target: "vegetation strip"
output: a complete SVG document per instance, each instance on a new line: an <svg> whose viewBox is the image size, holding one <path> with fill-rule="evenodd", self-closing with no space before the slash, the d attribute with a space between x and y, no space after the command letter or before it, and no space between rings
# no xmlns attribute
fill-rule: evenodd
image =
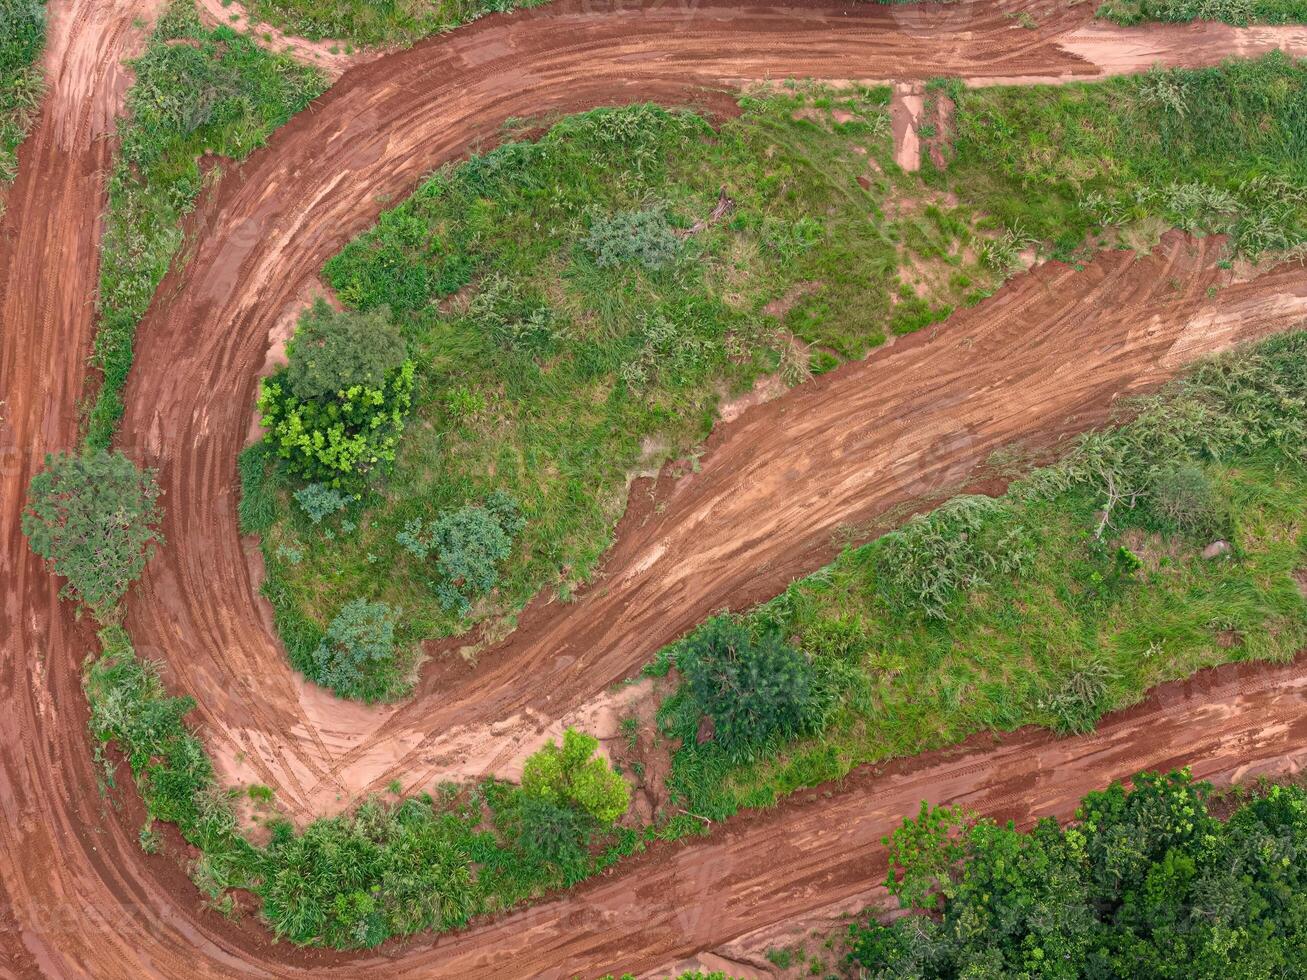
<svg viewBox="0 0 1307 980"><path fill-rule="evenodd" d="M253 16L288 33L312 40L341 39L359 46L410 45L427 36L452 30L488 14L543 5L547 0L398 0L385 3L372 3L359 0L247 0L245 5Z"/></svg>
<svg viewBox="0 0 1307 980"><path fill-rule="evenodd" d="M325 90L326 80L316 71L264 51L251 40L224 27L206 30L199 20L192 0L173 0L155 28L147 52L133 63L135 82L127 96L128 117L119 126L120 151L109 184L109 201L102 244L97 333L92 360L104 377L87 419L86 443L93 448L108 447L122 413L122 390L132 363L134 331L184 239L180 220L192 210L203 185L221 171L220 159L241 160L266 140L269 134ZM202 161L216 159L212 168Z"/></svg>
<svg viewBox="0 0 1307 980"><path fill-rule="evenodd" d="M970 516L968 498L853 552L726 629L719 620L659 656L654 673L680 664L686 681L661 712L659 738L675 746L672 808L651 825L615 826L610 819L626 807L582 736L573 735L529 767L520 789L490 779L474 787L445 787L407 800L373 799L348 816L316 821L300 834L274 815L263 817L268 841L256 846L237 828L236 794L267 804L267 790L221 790L199 739L184 725L189 699L167 697L154 666L135 658L121 629L105 629L103 656L89 665L86 684L96 742L117 744L138 782L150 819L141 835L145 847L158 846L154 820L171 821L202 853L191 870L214 904L234 911L230 889L248 889L261 899L263 916L278 933L301 943L364 946L423 929L448 928L580 881L651 841L704 832L704 822L842 774L858 761L916 752L986 727L1003 730L1029 722L1076 730L1091 726L1102 712L1137 699L1146 686L1209 664L1248 659L1289 659L1307 638L1307 611L1293 576L1307 555L1303 524L1307 482L1307 334L1299 331L1203 366L1145 405L1138 420L1086 438L1063 462L1034 472L1001 500L990 502L1015 529L1010 533ZM1230 553L1208 560L1196 548L1214 532L1228 535ZM1118 489L1103 524L1104 486ZM773 652L754 659L735 656L764 644Z"/></svg>
<svg viewBox="0 0 1307 980"><path fill-rule="evenodd" d="M1238 26L1254 24L1287 24L1307 22L1307 3L1302 0L1107 0L1096 10L1096 16L1124 26L1131 26L1149 22L1176 22L1185 23L1200 20L1218 21Z"/></svg>
<svg viewBox="0 0 1307 980"><path fill-rule="evenodd" d="M46 26L46 10L44 0L0 0L0 78L0 192L16 178L18 164L17 151L36 114L44 86L40 58L45 44ZM5 203L0 198L0 215Z"/></svg>

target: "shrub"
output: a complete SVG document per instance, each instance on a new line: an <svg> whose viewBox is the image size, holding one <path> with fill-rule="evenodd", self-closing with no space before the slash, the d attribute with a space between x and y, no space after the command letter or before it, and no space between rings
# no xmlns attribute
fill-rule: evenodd
<svg viewBox="0 0 1307 980"><path fill-rule="evenodd" d="M294 496L298 504L316 527L321 521L346 507L348 498L335 489L319 483L312 483L295 492Z"/></svg>
<svg viewBox="0 0 1307 980"><path fill-rule="evenodd" d="M603 758L593 756L599 744L596 738L569 728L564 733L561 747L553 740L526 760L522 780L522 791L526 796L545 801L554 805L570 807L604 825L610 825L625 813L630 803L630 789L624 780L612 770Z"/></svg>
<svg viewBox="0 0 1307 980"><path fill-rule="evenodd" d="M769 630L756 640L745 626L727 617L711 620L681 643L675 662L700 710L711 718L714 726L714 740L730 753L739 754L774 736L790 737L819 729L822 710L810 662L803 654L784 644L777 633Z"/></svg>
<svg viewBox="0 0 1307 980"><path fill-rule="evenodd" d="M405 361L405 342L385 306L366 312L336 311L319 297L312 307L302 314L293 337L287 347L287 385L292 395L303 401L329 396L356 387L378 390Z"/></svg>
<svg viewBox="0 0 1307 980"><path fill-rule="evenodd" d="M13 180L17 171L17 150L36 111L43 88L43 79L38 60L44 44L46 29L44 0L0 0L0 77L0 187ZM0 215L4 210L4 204L0 201Z"/></svg>
<svg viewBox="0 0 1307 980"><path fill-rule="evenodd" d="M674 261L678 252L680 242L661 209L616 212L613 216L594 218L584 244L594 257L597 265L603 268L635 262L651 270L659 269Z"/></svg>
<svg viewBox="0 0 1307 980"><path fill-rule="evenodd" d="M60 595L86 605L99 618L106 616L139 575L162 537L156 527L160 514L156 502L160 493L153 470L141 471L123 454L95 450L79 454L46 455L45 469L33 476L21 522L33 551L49 562L55 573L67 579Z"/></svg>
<svg viewBox="0 0 1307 980"><path fill-rule="evenodd" d="M1229 523L1229 514L1207 471L1195 463L1187 462L1163 467L1152 476L1149 494L1149 509L1164 528L1197 537L1209 538L1226 533Z"/></svg>
<svg viewBox="0 0 1307 980"><path fill-rule="evenodd" d="M527 856L536 861L563 867L575 867L585 860L593 826L590 816L573 807L559 804L545 797L522 793L518 795L516 835L519 845Z"/></svg>
<svg viewBox="0 0 1307 980"><path fill-rule="evenodd" d="M469 505L443 514L430 524L419 518L408 521L396 537L398 543L421 561L435 550L437 567L442 579L436 590L443 606L465 615L470 611L472 598L488 593L498 582L499 566L512 552L513 540L526 524L517 503L502 491L492 491L481 505Z"/></svg>
<svg viewBox="0 0 1307 980"><path fill-rule="evenodd" d="M325 635L312 655L306 674L315 682L331 689L339 696L372 702L390 699L406 692L408 686L403 675L405 664L396 652L395 625L400 611L380 602L372 602L359 598L346 603L329 625Z"/></svg>
<svg viewBox="0 0 1307 980"><path fill-rule="evenodd" d="M415 367L413 361L405 361L378 389L356 385L324 397L301 401L290 391L284 371L263 382L258 404L262 421L279 456L287 460L291 473L338 488L358 485L378 469L393 461L411 399Z"/></svg>

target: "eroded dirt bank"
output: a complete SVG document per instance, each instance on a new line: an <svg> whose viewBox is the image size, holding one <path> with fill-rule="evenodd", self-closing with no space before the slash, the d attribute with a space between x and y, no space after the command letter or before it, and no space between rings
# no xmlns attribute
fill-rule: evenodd
<svg viewBox="0 0 1307 980"><path fill-rule="evenodd" d="M1088 12L1050 7L1037 32L1019 29L999 6L742 8L711 4L640 11L573 4L486 21L357 70L225 180L192 227L199 244L185 273L168 278L141 333L122 442L136 457L164 465L169 546L133 604L131 625L143 653L170 661L172 688L197 694L216 749L252 752L283 800L303 810L368 783L362 755L433 772L452 749L406 743L381 721L303 702L257 612L235 529L235 461L270 326L325 258L432 167L494 137L503 118L646 99L728 105L700 86L767 75L888 78L952 73L995 78L1094 74L1099 68L1067 48ZM3 564L0 754L0 975L98 978L365 975L536 976L661 962L842 893L835 866L847 865L862 829L851 817L881 806L880 786L849 781L844 811L804 811L802 802L736 824L699 859L686 847L660 849L629 874L602 881L541 910L457 937L353 959L271 945L255 922L231 923L208 911L175 863L139 851L140 805L129 792L105 804L88 747L78 669L94 638L56 598L56 586L26 549L17 525L23 487L45 451L73 445L92 325L98 237L113 120L128 81L119 61L140 48L157 0L51 0L50 95L27 143L0 236ZM1096 264L1106 303L1124 302L1137 312L1132 321L1093 311L1122 347L1083 331L1065 307L1070 271L1054 267L993 301L1009 319L1053 301L1049 336L1023 336L1018 327L972 325L995 369L976 385L953 367L915 380L905 359L887 379L863 365L741 419L734 430L761 442L776 470L728 472L729 450L715 476L671 488L670 505L712 534L688 560L723 576L722 600L742 605L825 556L832 524L875 512L862 495L893 493L892 484L957 478L968 453L935 383L985 407L958 420L1011 432L1032 421L998 397L1010 371L1046 388L1047 357L1063 359L1064 418L1081 425L1115 392L1153 383L1188 356L1284 325L1303 292L1287 271L1201 299L1188 285L1176 294L1110 263ZM1165 737L1227 773L1246 759L1300 761L1301 671L1266 674L1228 704L1218 725L1205 707ZM535 651L550 670L532 692L502 686L502 672L454 682L460 711L533 709L523 732L644 656L621 645L621 624L580 603L571 614L608 637L609 648ZM1014 780L998 799L1040 790L1035 774L1076 768L1037 737L1017 757L969 755L973 778ZM1066 799L1117 775L1155 762L1157 724L1128 725ZM768 492L783 502L812 478L826 481L812 518L781 506L764 542L735 540ZM1228 32L1184 29L1151 34L1160 61L1217 61ZM943 420L897 450L878 441L880 402L907 397L904 410ZM642 583L654 565L631 576L632 616L681 611L687 585L673 576L664 595ZM1212 247L1175 241L1151 264L1209 281ZM636 526L614 553L614 575L639 568L663 531ZM860 419L819 407L836 383L867 393ZM962 342L952 324L949 332L886 352L901 357ZM805 432L825 439L821 453L798 465L786 449ZM777 839L805 841L821 826L848 828L851 837L778 850ZM742 510L717 510L707 502L738 487ZM886 455L923 463L921 474L885 464ZM432 704L414 734L438 731ZM753 886L776 898L740 904Z"/></svg>

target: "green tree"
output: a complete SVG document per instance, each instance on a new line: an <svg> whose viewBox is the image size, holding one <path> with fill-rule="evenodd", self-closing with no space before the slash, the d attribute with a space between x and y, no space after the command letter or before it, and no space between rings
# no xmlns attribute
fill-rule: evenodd
<svg viewBox="0 0 1307 980"><path fill-rule="evenodd" d="M570 728L565 731L561 747L553 740L527 759L522 778L522 789L525 795L547 801L557 806L571 806L602 824L611 824L627 811L630 801L630 789L626 782L612 770L602 757L595 757L598 739Z"/></svg>
<svg viewBox="0 0 1307 980"><path fill-rule="evenodd" d="M391 319L389 308L383 306L366 312L336 311L320 297L299 319L294 336L287 346L287 385L292 395L303 401L330 396L357 386L367 389L381 389L388 377L405 362L405 343L399 328Z"/></svg>
<svg viewBox="0 0 1307 980"><path fill-rule="evenodd" d="M156 502L160 494L153 470L140 470L123 454L99 450L76 454L47 455L44 469L32 478L21 523L33 551L49 562L54 572L67 580L60 594L84 605L99 618L105 618L140 573L162 537L156 527L161 515Z"/></svg>
<svg viewBox="0 0 1307 980"><path fill-rule="evenodd" d="M315 682L331 689L340 696L372 702L393 698L408 690L403 674L406 663L396 652L395 629L399 611L382 602L372 602L359 598L346 603L332 620L321 642L311 656L305 673Z"/></svg>
<svg viewBox="0 0 1307 980"><path fill-rule="evenodd" d="M373 472L393 461L411 402L416 364L405 358L403 339L384 308L370 313L335 312L321 300L304 314L288 347L288 366L262 384L258 404L263 424L279 456L286 460L292 473L337 488L358 486Z"/></svg>
<svg viewBox="0 0 1307 980"><path fill-rule="evenodd" d="M793 736L818 730L823 712L809 658L785 644L774 630L755 638L747 627L726 616L709 621L684 641L676 654L676 663L700 709L711 717L714 725L714 740L730 752L740 753L775 735Z"/></svg>

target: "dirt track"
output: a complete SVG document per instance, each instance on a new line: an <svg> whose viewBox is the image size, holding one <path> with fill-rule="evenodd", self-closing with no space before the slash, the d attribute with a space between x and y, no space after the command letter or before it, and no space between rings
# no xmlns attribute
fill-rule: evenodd
<svg viewBox="0 0 1307 980"><path fill-rule="evenodd" d="M122 442L136 456L164 466L169 546L136 594L129 624L142 652L169 660L173 688L197 693L217 753L242 751L284 802L304 813L364 787L398 762L412 785L485 740L468 722L510 721L504 752L536 727L510 723L525 708L547 721L593 694L712 607L759 598L827 556L831 531L923 490L960 480L972 462L1011 437L1044 438L1094 421L1114 394L1155 383L1195 354L1288 325L1307 295L1296 269L1207 295L1213 247L1171 239L1162 254L1131 266L1115 255L1079 274L1048 266L932 336L902 344L744 417L716 437L702 474L666 488L668 506L656 521L629 520L609 562L606 588L563 610L543 609L473 676L424 682L422 699L395 713L344 710L297 684L261 622L235 526L235 460L269 328L324 259L427 170L494 136L504 117L645 99L723 103L700 86L769 74L841 77L1094 75L1096 66L1056 45L1084 16L1050 9L1036 32L1020 30L999 9L962 3L941 14L911 8L669 9L588 13L566 7L495 19L356 70L221 185L192 228L197 244L184 274L169 277L141 331ZM339 959L263 945L263 936L199 911L195 891L165 859L144 857L135 840L140 814L102 812L86 738L77 667L94 640L55 599L55 588L27 551L16 522L21 491L44 450L71 445L91 329L97 235L112 118L125 79L116 62L144 39L130 24L157 2L55 2L49 64L59 66L38 127L24 147L0 242L4 440L4 581L0 799L7 817L0 832L0 955L11 974L96 977L282 975ZM864 787L847 795L848 820L800 803L782 809L766 835L735 840L718 871L735 885L762 867L769 903L681 922L673 910L698 904L702 882L679 871L724 851L665 849L643 862L639 876L602 881L538 914L535 931L510 923L413 949L407 971L538 975L545 965L601 970L625 953L646 967L838 894L797 896L766 877L810 861L845 865L849 842L829 839L788 865L775 859L778 838L797 839L820 822L874 842ZM1225 752L1270 758L1303 744L1288 712L1301 712L1302 671L1264 675L1288 693L1231 701L1220 727L1206 708L1177 722L1178 741L1204 757L1195 734L1230 736ZM1136 724L1125 722L1111 764L1066 765L1060 801L1153 761ZM1214 60L1233 35L1228 28L1151 32L1145 49L1175 59ZM1013 743L1012 773L1035 773L1068 748L1035 738ZM1003 807L1021 783L976 802ZM1234 758L1212 751L1213 771L1229 772ZM454 741L420 744L462 722ZM758 536L739 543L730 530L745 525ZM994 775L991 755L967 765ZM629 915L647 927L633 937Z"/></svg>

